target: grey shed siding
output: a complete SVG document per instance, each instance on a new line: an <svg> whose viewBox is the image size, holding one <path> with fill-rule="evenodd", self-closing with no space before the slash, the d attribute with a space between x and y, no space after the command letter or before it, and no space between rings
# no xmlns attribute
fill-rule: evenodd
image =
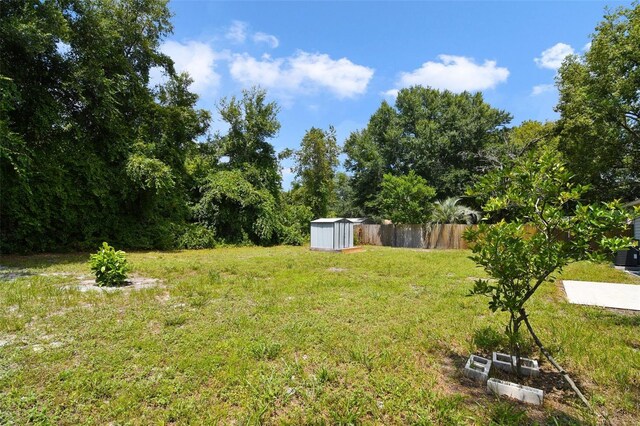
<svg viewBox="0 0 640 426"><path fill-rule="evenodd" d="M334 246L334 241L333 224L329 223L319 223L311 225L311 247L316 248L332 250Z"/></svg>
<svg viewBox="0 0 640 426"><path fill-rule="evenodd" d="M323 250L339 250L353 247L353 224L347 220L340 218L333 218L329 219L318 219L311 222L311 248Z"/></svg>
<svg viewBox="0 0 640 426"><path fill-rule="evenodd" d="M640 240L640 217L636 218L635 218L633 222L634 226L634 237L636 240Z"/></svg>

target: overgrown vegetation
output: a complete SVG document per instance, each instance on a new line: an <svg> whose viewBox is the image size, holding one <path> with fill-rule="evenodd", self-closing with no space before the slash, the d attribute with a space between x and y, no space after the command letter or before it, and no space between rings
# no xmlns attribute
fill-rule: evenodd
<svg viewBox="0 0 640 426"><path fill-rule="evenodd" d="M105 240L124 248L212 247L218 244L300 244L308 235L308 219L326 215L370 217L422 223L430 219L433 198L460 197L478 178L541 146L561 153L578 183L590 186L583 201L631 200L638 196L640 146L637 97L640 14L638 3L609 13L596 29L590 49L582 55L568 58L558 74L560 120L544 124L528 121L510 128L511 115L486 103L481 93L453 93L420 86L401 89L393 105L383 101L364 128L351 134L341 147L333 129L310 128L302 139L300 148L276 151L271 141L280 130L279 106L257 87L219 101L218 110L229 131L209 134L211 113L197 108L198 97L190 91L191 77L175 72L172 60L158 49L173 29L166 0L81 0L68 2L7 0L0 9L0 180L3 189L0 207L0 252L27 252L90 249ZM280 161L293 155L297 180L290 191L282 192ZM166 82L151 88L150 71L154 67L166 76ZM491 216L494 221L511 218L514 212L507 209ZM482 203L480 198L465 198L467 207L478 209ZM345 153L345 173L339 171L338 154ZM407 187L406 182L419 184L420 191Z"/></svg>
<svg viewBox="0 0 640 426"><path fill-rule="evenodd" d="M314 252L298 247L242 247L176 252L127 252L135 276L161 279L157 286L140 290L128 287L112 291L77 291L77 275L88 274L87 255L42 255L0 258L2 278L17 277L0 285L0 424L51 423L55 424L110 423L259 423L278 424L339 423L489 424L492 420L510 424L595 424L596 419L559 386L559 379L548 363L542 362L545 382L524 381L548 391L543 409L495 399L465 380L459 373L469 353L509 349L501 331L509 314L488 315L486 305L466 296L476 278L486 276L469 258L469 251L413 251L369 246L364 253L341 255ZM565 303L558 286L545 282L528 302L537 330L562 365L572 373L591 402L607 412L615 425L640 423L640 359L638 331L640 317ZM582 262L568 266L559 278L640 284L638 279L605 265ZM541 358L530 339L523 343L524 356Z"/></svg>

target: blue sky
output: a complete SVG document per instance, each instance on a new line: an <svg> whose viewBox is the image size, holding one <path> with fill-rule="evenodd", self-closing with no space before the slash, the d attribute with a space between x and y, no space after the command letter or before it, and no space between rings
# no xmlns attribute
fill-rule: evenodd
<svg viewBox="0 0 640 426"><path fill-rule="evenodd" d="M335 127L341 144L350 132L365 127L369 118L384 99L392 101L396 89L418 84L456 91L481 91L492 106L510 111L516 124L527 119L545 120L557 118L553 110L558 97L553 85L557 67L566 53L583 53L607 6L629 5L630 2L361 2L244 2L172 0L169 5L173 13L174 33L163 42L161 49L173 58L179 71L188 71L195 80L193 88L200 96L199 106L214 112L213 130L226 128L215 112L219 98L240 93L241 89L260 84L281 107L279 118L283 128L272 142L278 150L297 147L306 130L313 126L322 128ZM292 179L289 162L283 165L283 186L287 189Z"/></svg>

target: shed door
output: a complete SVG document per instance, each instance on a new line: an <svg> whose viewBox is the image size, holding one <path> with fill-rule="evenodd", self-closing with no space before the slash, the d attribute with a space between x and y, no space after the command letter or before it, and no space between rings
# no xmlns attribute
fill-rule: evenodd
<svg viewBox="0 0 640 426"><path fill-rule="evenodd" d="M334 244L333 231L333 227L331 223L315 223L311 225L311 247L314 248L328 249L332 249Z"/></svg>

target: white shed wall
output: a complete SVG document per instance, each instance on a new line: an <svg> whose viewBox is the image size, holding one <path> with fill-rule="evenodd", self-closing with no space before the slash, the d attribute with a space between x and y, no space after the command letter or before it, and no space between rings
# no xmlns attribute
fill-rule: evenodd
<svg viewBox="0 0 640 426"><path fill-rule="evenodd" d="M354 233L353 223L346 220L337 220L333 222L311 222L311 249L339 250L353 247L353 231Z"/></svg>
<svg viewBox="0 0 640 426"><path fill-rule="evenodd" d="M334 249L338 250L340 249L349 248L353 247L353 224L350 222L336 222L334 230Z"/></svg>
<svg viewBox="0 0 640 426"><path fill-rule="evenodd" d="M330 250L334 249L334 244L333 223L311 223L311 248L326 249Z"/></svg>

